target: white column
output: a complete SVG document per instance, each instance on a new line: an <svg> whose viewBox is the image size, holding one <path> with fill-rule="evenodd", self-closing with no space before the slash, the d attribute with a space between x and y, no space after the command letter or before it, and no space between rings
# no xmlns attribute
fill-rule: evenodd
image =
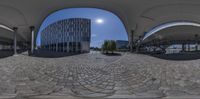
<svg viewBox="0 0 200 99"><path fill-rule="evenodd" d="M17 29L19 28L15 27L13 28L14 32L14 41L13 42L14 46L13 44L14 51L14 55L18 54L17 53Z"/></svg>
<svg viewBox="0 0 200 99"><path fill-rule="evenodd" d="M34 44L35 40L34 42L35 37L33 36L35 36L34 29L35 29L34 26L32 26L30 27L31 31L31 54L35 53L34 52L34 48L35 42Z"/></svg>

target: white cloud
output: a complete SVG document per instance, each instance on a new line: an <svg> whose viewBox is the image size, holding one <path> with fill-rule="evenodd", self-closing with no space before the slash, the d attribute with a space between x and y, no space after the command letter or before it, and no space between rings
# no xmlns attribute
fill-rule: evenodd
<svg viewBox="0 0 200 99"><path fill-rule="evenodd" d="M98 36L95 34L90 35L93 37L94 37Z"/></svg>

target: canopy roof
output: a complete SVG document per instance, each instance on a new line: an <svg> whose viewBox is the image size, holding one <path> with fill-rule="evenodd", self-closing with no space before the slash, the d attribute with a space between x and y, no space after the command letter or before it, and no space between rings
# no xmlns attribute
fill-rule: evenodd
<svg viewBox="0 0 200 99"><path fill-rule="evenodd" d="M167 22L181 20L200 22L200 15L199 11L200 7L200 0L0 0L0 24L4 25L11 29L14 27L18 27L18 32L19 36L18 41L30 41L31 35L29 26L35 26L36 32L39 30L40 26L45 18L52 13L58 10L77 7L98 8L110 11L117 15L121 19L124 24L130 39L130 34L131 30L135 30L134 39L138 39L139 36L143 36L145 32L150 31L154 27ZM3 36L9 35L10 31L7 31ZM5 32L5 30L0 29L0 33ZM189 29L192 31L187 34L192 33L193 29Z"/></svg>

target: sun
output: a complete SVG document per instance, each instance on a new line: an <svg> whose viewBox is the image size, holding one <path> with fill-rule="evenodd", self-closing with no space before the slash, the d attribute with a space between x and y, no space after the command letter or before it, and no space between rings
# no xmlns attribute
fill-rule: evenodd
<svg viewBox="0 0 200 99"><path fill-rule="evenodd" d="M102 19L96 19L96 23L99 24L103 24L104 22L104 20Z"/></svg>

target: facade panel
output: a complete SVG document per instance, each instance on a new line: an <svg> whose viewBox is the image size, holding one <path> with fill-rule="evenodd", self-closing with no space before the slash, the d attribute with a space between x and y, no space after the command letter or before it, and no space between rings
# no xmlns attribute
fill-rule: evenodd
<svg viewBox="0 0 200 99"><path fill-rule="evenodd" d="M78 53L89 52L90 48L91 36L91 21L90 19L80 18L71 18L69 19L65 19L54 23L45 28L41 33L41 49L44 50L55 52L59 52L74 53Z"/></svg>

